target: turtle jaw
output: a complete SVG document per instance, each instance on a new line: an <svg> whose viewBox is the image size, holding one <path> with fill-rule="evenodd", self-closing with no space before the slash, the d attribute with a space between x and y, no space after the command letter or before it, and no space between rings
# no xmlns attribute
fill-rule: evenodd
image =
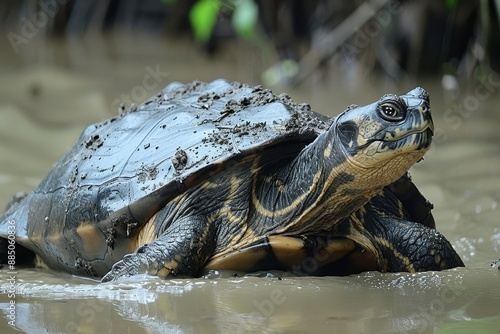
<svg viewBox="0 0 500 334"><path fill-rule="evenodd" d="M383 137L379 141L386 144L381 145L381 148L389 147L390 149L395 150L399 147L406 147L407 150L417 150L428 149L431 143L434 132L434 124L430 112L427 105L423 105L411 111L411 118L406 122L407 124L400 129L395 129L391 131L387 131Z"/></svg>
<svg viewBox="0 0 500 334"><path fill-rule="evenodd" d="M362 170L363 175L371 175L380 181L386 179L382 186L389 184L401 177L405 173L416 163L421 160L430 147L433 135L432 123L420 130L409 131L403 136L399 136L398 140L374 140L353 155L346 151L347 160L351 166L357 170Z"/></svg>
<svg viewBox="0 0 500 334"><path fill-rule="evenodd" d="M368 156L378 156L379 160L386 160L384 155L389 154L389 159L393 156L408 153L421 153L421 155L425 154L431 145L433 134L433 129L430 125L421 130L409 131L408 133L396 140L384 139L375 141L364 150L363 153Z"/></svg>
<svg viewBox="0 0 500 334"><path fill-rule="evenodd" d="M431 144L434 131L434 125L429 108L426 102L412 108L408 108L405 119L390 125L387 129L381 131L373 136L371 142L367 143L366 147L361 150L368 156L373 156L381 161L388 159L401 154L421 151L422 155L427 151Z"/></svg>

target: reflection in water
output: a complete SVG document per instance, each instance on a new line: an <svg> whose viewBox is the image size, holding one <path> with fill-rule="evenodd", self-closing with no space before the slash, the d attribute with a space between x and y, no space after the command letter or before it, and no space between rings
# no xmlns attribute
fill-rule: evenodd
<svg viewBox="0 0 500 334"><path fill-rule="evenodd" d="M466 115L454 107L454 102L443 104L440 85L418 82L430 92L435 123L442 133L435 138L432 150L411 172L418 187L435 205L434 213L438 228L454 246L468 267L437 273L403 274L368 273L345 277L290 277L280 273L265 277L220 278L215 275L209 278L164 280L142 277L114 284L104 284L70 275L31 269L18 270L16 277L16 325L25 332L73 333L106 332L132 333L255 332L304 332L308 331L350 333L399 332L428 333L475 329L480 332L497 330L500 323L500 275L497 269L489 269L489 264L500 256L500 228L498 224L500 196L500 168L498 88L487 99L478 99ZM89 61L75 66L76 75L60 69L40 68L11 72L0 77L0 203L3 207L11 195L20 190L31 191L59 157L73 144L85 125L108 117L115 112L112 107L116 98L123 94L132 96L135 85L142 83L147 67L155 68L157 64L171 75L164 80L189 82L196 78L210 80L220 77L254 83L254 66L259 58L255 54L230 52L228 58L207 60L197 56L181 45L175 49L144 39L135 44L125 43L120 47L152 51L145 58L119 57L115 61L103 60L88 47L84 55ZM289 92L297 102L309 102L315 110L332 115L338 114L347 104L368 102L388 92L401 93L413 88L417 83L402 87L362 84L352 93L338 79L329 86L317 86ZM7 270L0 270L0 333L12 331L8 324ZM466 106L476 96L472 92L457 101ZM91 62L102 65L90 69ZM30 89L37 82L36 94Z"/></svg>

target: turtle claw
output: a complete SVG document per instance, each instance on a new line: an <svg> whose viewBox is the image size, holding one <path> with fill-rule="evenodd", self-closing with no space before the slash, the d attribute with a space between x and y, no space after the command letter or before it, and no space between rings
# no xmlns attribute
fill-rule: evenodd
<svg viewBox="0 0 500 334"><path fill-rule="evenodd" d="M105 282L116 281L120 279L134 276L139 274L143 274L148 272L148 262L146 258L140 254L135 253L124 256L122 260L117 262L113 265L111 270L101 279L101 282Z"/></svg>

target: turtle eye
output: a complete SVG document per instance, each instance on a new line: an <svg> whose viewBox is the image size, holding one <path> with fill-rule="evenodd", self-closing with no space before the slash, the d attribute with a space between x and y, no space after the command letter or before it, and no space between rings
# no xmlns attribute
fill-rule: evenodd
<svg viewBox="0 0 500 334"><path fill-rule="evenodd" d="M379 110L380 115L384 120L389 121L400 121L404 119L405 115L404 111L401 108L401 107L394 103L390 102L387 102L380 105Z"/></svg>

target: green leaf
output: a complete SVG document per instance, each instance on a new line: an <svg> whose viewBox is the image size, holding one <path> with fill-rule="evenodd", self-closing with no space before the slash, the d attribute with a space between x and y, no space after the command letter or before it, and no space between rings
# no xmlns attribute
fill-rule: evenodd
<svg viewBox="0 0 500 334"><path fill-rule="evenodd" d="M235 30L238 35L243 38L252 38L255 33L255 28L257 24L258 18L258 7L253 0L239 0L234 2L235 8L232 17L232 23Z"/></svg>
<svg viewBox="0 0 500 334"><path fill-rule="evenodd" d="M213 32L218 16L220 8L220 0L200 0L194 4L190 11L189 15L190 23L194 33L196 39L201 42L207 42L210 38Z"/></svg>

